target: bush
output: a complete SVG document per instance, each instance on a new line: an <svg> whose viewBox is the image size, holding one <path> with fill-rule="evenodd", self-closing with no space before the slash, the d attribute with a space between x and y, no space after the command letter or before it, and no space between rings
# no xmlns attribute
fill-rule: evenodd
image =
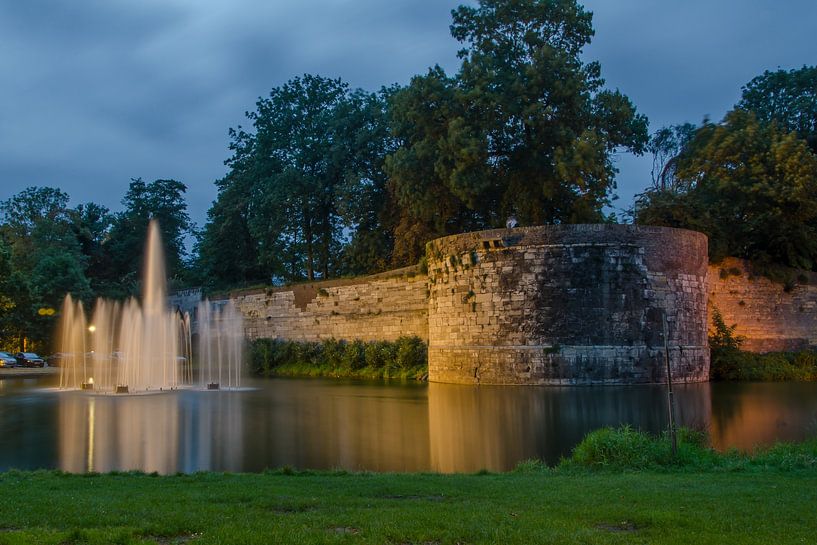
<svg viewBox="0 0 817 545"><path fill-rule="evenodd" d="M403 337L393 342L378 341L372 342L327 340L320 342L299 342L269 339L258 339L251 342L250 355L250 365L254 374L261 376L283 375L294 376L298 375L373 378L417 378L427 374L427 344L417 337Z"/></svg>
<svg viewBox="0 0 817 545"><path fill-rule="evenodd" d="M778 352L759 354L742 351L743 337L735 334L736 325L727 326L717 308L713 310L713 333L709 336L710 354L710 379L717 381L786 381L794 380L805 381L817 380L817 352L810 350L798 352Z"/></svg>
<svg viewBox="0 0 817 545"><path fill-rule="evenodd" d="M817 469L817 439L797 444L779 443L771 447L747 453L731 450L725 453L719 453L710 448L705 433L684 428L678 429L677 440L678 451L676 456L672 456L671 443L667 434L656 437L626 426L615 428L603 428L589 433L574 449L571 456L560 463L559 467L563 469L580 468L629 470L655 469L670 467L683 467L697 470L717 468L735 470L759 467L785 469Z"/></svg>

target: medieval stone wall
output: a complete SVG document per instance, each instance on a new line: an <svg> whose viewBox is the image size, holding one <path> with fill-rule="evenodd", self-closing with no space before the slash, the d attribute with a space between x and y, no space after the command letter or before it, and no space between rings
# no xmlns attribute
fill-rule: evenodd
<svg viewBox="0 0 817 545"><path fill-rule="evenodd" d="M707 336L712 310L717 307L728 325L737 324L736 333L745 337L744 349L761 352L817 346L817 274L791 271L796 283L787 287L753 274L745 262L732 259L708 267L706 236L691 231L627 225L572 225L493 230L452 236L430 242L427 247L428 276L413 267L367 277L236 292L229 295L244 315L246 337L313 341L327 339L393 340L413 334L429 342L430 381L493 384L590 384L662 382L665 377L663 329L666 314L671 367L675 380L689 382L707 380L709 363ZM182 308L199 295L185 292L172 301Z"/></svg>
<svg viewBox="0 0 817 545"><path fill-rule="evenodd" d="M485 231L447 237L430 242L427 247L429 282L429 380L442 382L508 384L596 384L661 382L665 376L663 329L666 314L670 360L674 380L688 382L708 380L709 359L706 325L707 240L701 233L674 229L625 225L562 225Z"/></svg>
<svg viewBox="0 0 817 545"><path fill-rule="evenodd" d="M285 287L235 292L230 297L245 317L245 332L248 339L275 338L299 341L314 341L326 339L394 340L402 336L418 336L424 340L428 339L427 298L427 278L415 268L407 268L369 277L300 284Z"/></svg>
<svg viewBox="0 0 817 545"><path fill-rule="evenodd" d="M708 324L712 327L711 312L716 308L720 311L727 326L736 325L736 333L745 338L742 348L749 351L758 352L797 350L817 345L817 274L793 270L789 271L792 282L788 285L773 282L767 278L754 274L746 261L729 258L719 264L710 266L708 272L710 314Z"/></svg>

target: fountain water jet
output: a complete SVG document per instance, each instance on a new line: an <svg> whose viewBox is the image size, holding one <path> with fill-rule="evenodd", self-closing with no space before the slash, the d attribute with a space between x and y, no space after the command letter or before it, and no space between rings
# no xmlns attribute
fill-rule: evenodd
<svg viewBox="0 0 817 545"><path fill-rule="evenodd" d="M174 389L195 384L193 365L191 316L168 309L164 258L158 223L153 219L149 226L145 255L141 304L134 298L121 302L97 299L90 325L81 303L67 295L62 307L58 348L64 355L59 387L66 389L91 389L104 392L129 393L141 391ZM198 326L207 346L215 340L219 347L224 346L227 351L217 362L211 350L202 360L210 369L227 369L228 386L237 386L242 362L243 327L240 315L229 305L230 310L209 311L199 317Z"/></svg>
<svg viewBox="0 0 817 545"><path fill-rule="evenodd" d="M241 314L229 300L225 303L212 303L206 299L197 306L198 357L202 386L210 390L217 390L223 387L234 388L240 387L243 341L243 319Z"/></svg>

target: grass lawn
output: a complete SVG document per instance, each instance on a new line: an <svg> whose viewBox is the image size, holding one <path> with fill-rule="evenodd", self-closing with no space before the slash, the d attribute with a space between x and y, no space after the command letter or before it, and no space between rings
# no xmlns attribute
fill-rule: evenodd
<svg viewBox="0 0 817 545"><path fill-rule="evenodd" d="M301 473L229 474L206 473L174 476L155 476L139 474L69 475L56 472L0 472L0 544L33 543L177 543L294 544L332 543L402 544L553 543L599 544L604 543L739 543L744 544L817 543L817 469L674 470L604 471L560 469L556 471L533 467L525 471L481 475Z"/></svg>

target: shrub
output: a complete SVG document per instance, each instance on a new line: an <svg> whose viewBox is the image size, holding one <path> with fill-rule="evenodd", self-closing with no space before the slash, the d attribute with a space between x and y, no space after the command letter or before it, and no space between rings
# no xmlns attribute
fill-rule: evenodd
<svg viewBox="0 0 817 545"><path fill-rule="evenodd" d="M283 375L311 375L377 378L415 378L427 374L427 344L417 337L402 337L393 342L377 341L373 342L327 340L320 342L300 342L266 339L258 339L251 342L250 355L250 366L254 374L262 376Z"/></svg>
<svg viewBox="0 0 817 545"><path fill-rule="evenodd" d="M624 469L637 470L670 467L684 467L698 470L717 468L737 470L753 467L763 467L783 469L817 469L817 439L797 444L779 443L771 447L759 449L749 453L741 453L734 449L723 453L718 453L708 446L707 435L702 432L682 428L677 431L677 456L672 456L671 443L666 433L656 437L626 426L615 428L603 428L589 433L574 449L571 456L560 463L559 468Z"/></svg>

